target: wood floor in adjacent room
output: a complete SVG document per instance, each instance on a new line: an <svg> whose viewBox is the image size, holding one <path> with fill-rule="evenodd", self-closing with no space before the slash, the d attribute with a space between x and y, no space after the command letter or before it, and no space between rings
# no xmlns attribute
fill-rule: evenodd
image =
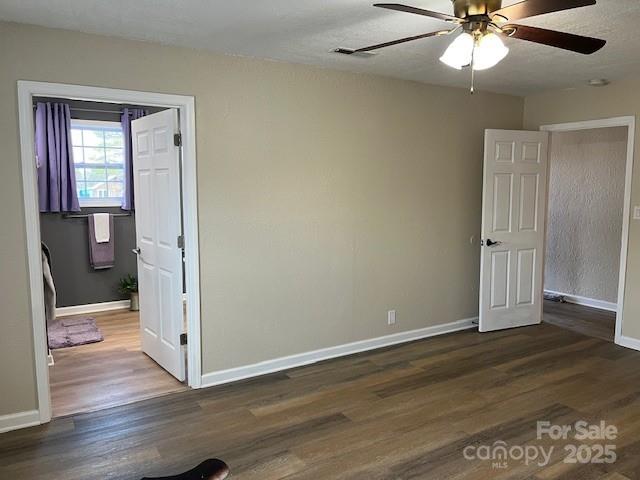
<svg viewBox="0 0 640 480"><path fill-rule="evenodd" d="M166 475L187 469L209 457L219 457L229 463L234 479L297 480L355 479L359 480L456 479L598 479L619 480L640 478L640 353L547 324L487 334L466 331L316 364L230 385L182 392L107 410L54 420L51 424L0 435L0 479L138 479L146 475ZM617 461L613 464L563 464L565 441L536 440L536 421L565 425L583 419L595 423L604 420L619 427L618 438L605 443L616 445ZM506 469L493 469L491 463L463 458L464 447L490 445L499 440L509 444L555 446L549 465L510 460Z"/></svg>
<svg viewBox="0 0 640 480"><path fill-rule="evenodd" d="M545 301L543 321L578 333L608 341L613 342L615 335L616 313L575 304Z"/></svg>
<svg viewBox="0 0 640 480"><path fill-rule="evenodd" d="M138 313L127 310L114 311L83 315L95 318L104 338L102 342L61 349L53 350L55 365L49 369L52 405L54 417L102 409L188 389L141 351Z"/></svg>

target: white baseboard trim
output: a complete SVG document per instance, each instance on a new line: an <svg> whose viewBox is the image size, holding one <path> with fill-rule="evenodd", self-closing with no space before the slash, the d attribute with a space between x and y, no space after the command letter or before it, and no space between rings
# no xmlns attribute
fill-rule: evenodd
<svg viewBox="0 0 640 480"><path fill-rule="evenodd" d="M408 342L477 327L472 322L478 318L476 317L453 322L361 341L336 346L274 359L240 367L203 374L201 381L202 388L223 384L276 372L314 363L321 361Z"/></svg>
<svg viewBox="0 0 640 480"><path fill-rule="evenodd" d="M32 426L40 424L40 413L36 410L29 411L21 412L18 413L0 416L0 433L2 433Z"/></svg>
<svg viewBox="0 0 640 480"><path fill-rule="evenodd" d="M616 343L621 346L639 351L640 351L640 340L622 335L616 339Z"/></svg>
<svg viewBox="0 0 640 480"><path fill-rule="evenodd" d="M56 308L56 317L91 313L108 311L122 309L126 309L130 307L130 300L119 300L121 301L116 301L79 305Z"/></svg>
<svg viewBox="0 0 640 480"><path fill-rule="evenodd" d="M590 307L608 311L617 312L617 304L615 303L574 295L564 293L555 291L548 290L544 290L544 294L545 293L564 296L567 303L571 303Z"/></svg>

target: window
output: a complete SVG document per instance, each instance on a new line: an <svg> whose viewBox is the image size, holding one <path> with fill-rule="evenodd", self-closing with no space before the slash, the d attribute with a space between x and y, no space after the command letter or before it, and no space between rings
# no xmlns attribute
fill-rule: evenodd
<svg viewBox="0 0 640 480"><path fill-rule="evenodd" d="M80 206L120 206L124 193L124 145L122 129L120 123L114 122L79 120L71 120L71 131L76 180L76 185Z"/></svg>

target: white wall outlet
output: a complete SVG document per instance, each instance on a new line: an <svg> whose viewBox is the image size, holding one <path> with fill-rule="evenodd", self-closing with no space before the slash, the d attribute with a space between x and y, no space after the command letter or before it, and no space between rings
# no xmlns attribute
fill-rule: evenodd
<svg viewBox="0 0 640 480"><path fill-rule="evenodd" d="M633 219L636 220L640 220L640 206L635 206L633 210Z"/></svg>
<svg viewBox="0 0 640 480"><path fill-rule="evenodd" d="M391 310L389 311L388 312L388 318L387 316L388 325L394 325L396 322L396 312L395 310Z"/></svg>

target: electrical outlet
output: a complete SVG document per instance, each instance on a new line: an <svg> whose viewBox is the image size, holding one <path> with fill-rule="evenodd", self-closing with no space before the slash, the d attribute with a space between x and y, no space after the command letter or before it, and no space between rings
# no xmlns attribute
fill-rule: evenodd
<svg viewBox="0 0 640 480"><path fill-rule="evenodd" d="M640 220L640 206L635 206L633 212L633 219L636 220Z"/></svg>
<svg viewBox="0 0 640 480"><path fill-rule="evenodd" d="M388 311L388 315L387 322L388 320L388 325L394 325L396 322L396 312L395 310L392 310Z"/></svg>

